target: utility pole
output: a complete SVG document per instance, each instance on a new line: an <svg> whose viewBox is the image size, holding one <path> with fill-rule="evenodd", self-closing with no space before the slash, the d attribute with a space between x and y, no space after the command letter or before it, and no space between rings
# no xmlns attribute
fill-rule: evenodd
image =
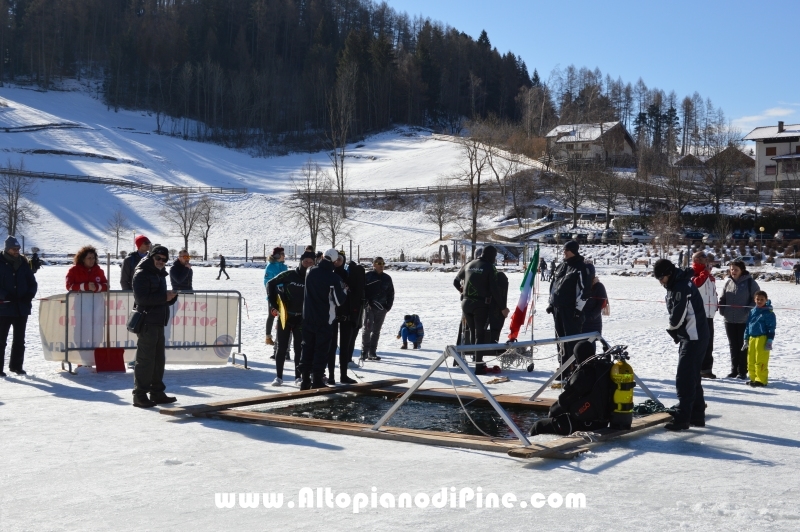
<svg viewBox="0 0 800 532"><path fill-rule="evenodd" d="M245 239L246 246L245 251L245 262L247 262L248 258L248 239Z"/></svg>

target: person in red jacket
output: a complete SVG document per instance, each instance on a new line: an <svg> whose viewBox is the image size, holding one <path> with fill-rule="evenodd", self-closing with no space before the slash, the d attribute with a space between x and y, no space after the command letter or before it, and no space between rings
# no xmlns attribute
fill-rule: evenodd
<svg viewBox="0 0 800 532"><path fill-rule="evenodd" d="M97 265L97 252L95 248L91 246L85 246L78 251L74 258L74 264L68 271L66 277L66 288L69 291L88 292L101 292L108 291L108 283L101 267Z"/></svg>

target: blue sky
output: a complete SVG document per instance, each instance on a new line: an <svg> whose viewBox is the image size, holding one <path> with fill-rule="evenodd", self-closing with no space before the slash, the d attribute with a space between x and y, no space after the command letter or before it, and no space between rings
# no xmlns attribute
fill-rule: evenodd
<svg viewBox="0 0 800 532"><path fill-rule="evenodd" d="M493 46L503 53L510 51L522 57L532 74L535 67L544 81L555 66L598 67L604 73L634 84L640 76L650 88L657 87L668 93L674 89L680 99L696 91L724 110L726 117L746 135L753 127L777 124L778 119L790 123L800 123L800 78L797 23L800 18L800 1L670 0L660 2L613 0L599 1L571 0L564 2L529 0L387 0L394 9L444 22L476 38L485 28Z"/></svg>

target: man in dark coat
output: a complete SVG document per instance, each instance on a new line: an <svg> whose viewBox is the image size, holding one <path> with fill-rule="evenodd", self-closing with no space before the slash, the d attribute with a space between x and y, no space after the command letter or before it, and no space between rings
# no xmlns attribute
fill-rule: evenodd
<svg viewBox="0 0 800 532"><path fill-rule="evenodd" d="M217 280L220 280L222 274L224 273L226 276L227 280L230 280L230 278L226 271L226 261L225 257L221 254L219 256L219 271L218 275Z"/></svg>
<svg viewBox="0 0 800 532"><path fill-rule="evenodd" d="M564 386L563 392L559 396L557 402L552 405L547 419L537 421L530 430L530 435L545 434L554 434L567 435L577 431L592 431L608 426L611 415L611 382L609 372L612 366L611 362L606 358L595 357L595 344L585 341L580 341L575 345L576 368Z"/></svg>
<svg viewBox="0 0 800 532"><path fill-rule="evenodd" d="M136 251L132 252L123 260L120 281L121 289L130 291L132 289L132 282L135 270L140 261L147 256L151 248L151 241L144 235L140 235L135 238Z"/></svg>
<svg viewBox="0 0 800 532"><path fill-rule="evenodd" d="M343 351L342 347L350 342L350 336L353 332L348 321L349 310L347 305L348 293L345 300L340 305L336 307L336 316L331 326L331 341L328 354L328 374L327 385L336 385L335 372L336 352L338 346L340 353L340 371L346 371L349 360L344 360L342 356ZM339 257L334 263L334 273L340 277L343 284L348 286L348 272L345 266L345 256L343 252L339 250Z"/></svg>
<svg viewBox="0 0 800 532"><path fill-rule="evenodd" d="M376 353L382 326L387 314L392 308L395 294L392 280L390 276L384 272L385 262L382 257L376 257L373 261L373 270L367 273L365 277L365 298L367 303L362 338L361 360L379 361L380 357Z"/></svg>
<svg viewBox="0 0 800 532"><path fill-rule="evenodd" d="M302 329L302 350L300 363L301 379L301 390L324 387L323 376L327 364L329 348L331 340L331 325L335 318L335 308L345 301L346 293L340 277L334 273L333 262L338 259L338 252L334 249L329 249L317 266L311 268L307 271L304 294Z"/></svg>
<svg viewBox="0 0 800 532"><path fill-rule="evenodd" d="M6 376L3 370L8 333L13 327L13 338L8 367L10 371L19 375L27 375L23 368L25 345L25 334L28 317L31 313L32 307L32 300L38 291L38 286L27 259L20 252L20 245L15 237L9 236L5 241L4 250L0 259L0 377Z"/></svg>
<svg viewBox="0 0 800 532"><path fill-rule="evenodd" d="M586 264L591 282L590 296L583 309L585 318L581 332L597 332L602 334L602 311L607 305L607 293L604 285L598 279L595 283L596 275L596 270L593 264Z"/></svg>
<svg viewBox="0 0 800 532"><path fill-rule="evenodd" d="M363 327L365 312L365 289L366 275L365 268L359 264L351 260L347 269L347 278L348 292L345 304L347 311L343 324L347 323L350 329L350 335L347 342L342 341L340 347L340 382L347 384L353 384L357 382L347 375L347 369L352 364L354 351L359 329Z"/></svg>
<svg viewBox="0 0 800 532"><path fill-rule="evenodd" d="M150 408L156 405L175 402L177 398L167 396L164 392L166 388L163 382L165 363L165 328L170 318L170 308L177 300L176 292L167 290L166 279L168 275L165 267L169 257L169 250L163 246L155 246L144 260L137 265L133 278L134 310L145 313L143 327L138 336L134 373L133 406L144 408Z"/></svg>
<svg viewBox="0 0 800 532"><path fill-rule="evenodd" d="M172 289L175 291L192 291L193 275L193 271L190 262L190 256L187 250L181 250L178 257L171 267L169 273Z"/></svg>
<svg viewBox="0 0 800 532"><path fill-rule="evenodd" d="M554 315L556 337L561 337L580 334L584 320L583 309L589 297L591 286L591 279L583 257L579 253L579 246L577 242L571 240L565 244L563 249L564 261L560 264L551 278L549 303L546 312ZM559 355L559 366L571 357L576 341L560 344ZM566 370L564 377L570 373ZM557 379L562 379L561 374Z"/></svg>
<svg viewBox="0 0 800 532"><path fill-rule="evenodd" d="M669 325L667 332L679 346L679 354L676 378L676 387L679 404L671 422L664 425L667 430L678 431L688 429L691 425L705 427L705 403L700 374L701 366L705 355L709 334L703 299L693 281L691 271L677 269L669 259L659 259L654 266L653 274L667 290L665 299L669 318Z"/></svg>
<svg viewBox="0 0 800 532"><path fill-rule="evenodd" d="M485 247L480 257L462 266L454 281L454 286L463 285L461 305L465 323L465 344L475 345L488 343L491 338L486 331L493 306L503 300L498 283L497 271L495 267L495 263L497 252L494 246L489 245ZM486 369L482 352L475 352L475 374L486 374Z"/></svg>
<svg viewBox="0 0 800 532"><path fill-rule="evenodd" d="M286 323L279 322L277 331L276 366L276 378L271 385L280 387L283 383L283 374L284 364L288 354L290 339L293 343L295 355L295 383L301 379L300 375L299 362L302 346L303 306L305 295L305 282L307 270L314 265L314 252L306 252L302 253L300 265L296 268L282 272L267 282L267 291L270 311L273 316L279 316L279 299L286 312Z"/></svg>

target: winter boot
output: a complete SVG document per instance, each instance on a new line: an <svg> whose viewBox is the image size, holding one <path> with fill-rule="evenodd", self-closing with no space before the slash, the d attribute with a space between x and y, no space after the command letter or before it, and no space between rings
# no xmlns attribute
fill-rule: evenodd
<svg viewBox="0 0 800 532"><path fill-rule="evenodd" d="M690 428L690 422L678 422L673 420L665 425L665 429L671 431L679 431L686 430Z"/></svg>
<svg viewBox="0 0 800 532"><path fill-rule="evenodd" d="M420 349L421 347L421 342L416 342L413 344L413 348L416 349Z"/></svg>
<svg viewBox="0 0 800 532"><path fill-rule="evenodd" d="M140 408L151 408L157 405L152 401L148 398L146 394L138 394L133 396L133 406Z"/></svg>
<svg viewBox="0 0 800 532"><path fill-rule="evenodd" d="M402 347L401 345L401 349L408 349L408 345L407 342L403 342Z"/></svg>
<svg viewBox="0 0 800 532"><path fill-rule="evenodd" d="M340 382L347 385L350 384L357 384L358 381L355 380L346 375L342 374L344 375L341 375Z"/></svg>
<svg viewBox="0 0 800 532"><path fill-rule="evenodd" d="M176 402L178 398L168 396L162 391L160 392L150 392L150 399L153 403L158 404L167 404Z"/></svg>
<svg viewBox="0 0 800 532"><path fill-rule="evenodd" d="M324 381L323 380L323 374L319 373L321 374L314 374L313 377L310 387L312 389L326 388Z"/></svg>
<svg viewBox="0 0 800 532"><path fill-rule="evenodd" d="M475 364L475 375L486 375L487 373L487 368L485 363L481 362Z"/></svg>
<svg viewBox="0 0 800 532"><path fill-rule="evenodd" d="M267 335L265 341L266 345L274 345L274 342L271 335Z"/></svg>

